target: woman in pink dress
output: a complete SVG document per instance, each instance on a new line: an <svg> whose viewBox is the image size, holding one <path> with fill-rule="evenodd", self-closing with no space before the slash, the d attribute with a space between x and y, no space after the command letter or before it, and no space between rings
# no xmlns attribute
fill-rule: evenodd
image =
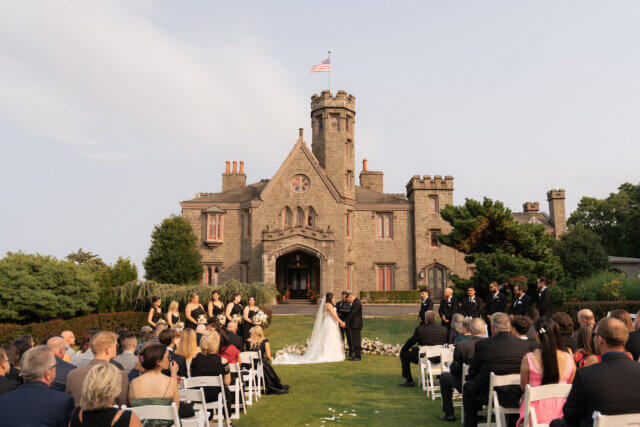
<svg viewBox="0 0 640 427"><path fill-rule="evenodd" d="M539 348L532 352L526 354L522 361L521 368L521 386L524 391L527 385L533 387L550 384L567 384L572 383L575 373L575 364L571 353L560 350L562 343L558 324L549 318L542 317L534 322L534 329ZM566 398L551 398L530 403L535 409L538 423L549 423L554 419L563 417L562 411ZM524 397L520 409L520 417L518 421L518 425L524 424L525 404Z"/></svg>

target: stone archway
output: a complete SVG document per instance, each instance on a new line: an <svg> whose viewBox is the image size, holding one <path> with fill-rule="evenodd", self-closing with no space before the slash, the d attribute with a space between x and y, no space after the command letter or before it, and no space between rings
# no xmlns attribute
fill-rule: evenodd
<svg viewBox="0 0 640 427"><path fill-rule="evenodd" d="M279 292L285 300L289 299L296 300L313 299L319 295L320 289L321 274L320 267L320 259L316 256L301 250L295 250L279 256L276 260L276 285Z"/></svg>

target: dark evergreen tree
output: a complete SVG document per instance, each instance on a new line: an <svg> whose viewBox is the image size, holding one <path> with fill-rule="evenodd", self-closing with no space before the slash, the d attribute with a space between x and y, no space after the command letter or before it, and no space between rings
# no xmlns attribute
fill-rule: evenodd
<svg viewBox="0 0 640 427"><path fill-rule="evenodd" d="M568 232L560 240L553 250L554 254L559 257L565 273L570 279L578 279L588 277L594 274L608 269L609 264L606 251L601 243L600 237L595 233L586 229L581 225L577 225L570 228Z"/></svg>

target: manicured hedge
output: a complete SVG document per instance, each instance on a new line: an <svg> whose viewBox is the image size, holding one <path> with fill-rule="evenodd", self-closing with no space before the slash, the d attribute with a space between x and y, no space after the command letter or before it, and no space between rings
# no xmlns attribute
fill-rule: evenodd
<svg viewBox="0 0 640 427"><path fill-rule="evenodd" d="M419 290L396 290L394 291L360 291L360 298L363 302L368 303L419 303Z"/></svg>
<svg viewBox="0 0 640 427"><path fill-rule="evenodd" d="M111 313L93 314L65 320L57 319L39 323L32 323L23 325L8 323L0 324L0 344L6 344L18 337L27 334L34 336L34 340L38 345L44 337L55 334L59 334L64 330L70 330L74 332L79 343L85 331L91 327L95 327L104 330L114 331L117 326L124 324L130 329L137 332L143 326L147 323L147 312L121 312L117 313Z"/></svg>
<svg viewBox="0 0 640 427"><path fill-rule="evenodd" d="M591 309L593 312L596 319L606 317L607 313L616 309L622 309L626 310L630 313L637 313L640 309L640 301L581 301L579 302L569 302L565 303L560 306L560 311L565 312L572 316L572 318L576 319L578 311L582 309Z"/></svg>

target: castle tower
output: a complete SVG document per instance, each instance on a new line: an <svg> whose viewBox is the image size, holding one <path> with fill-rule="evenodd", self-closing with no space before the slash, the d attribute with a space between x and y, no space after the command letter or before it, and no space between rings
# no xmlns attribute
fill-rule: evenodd
<svg viewBox="0 0 640 427"><path fill-rule="evenodd" d="M335 185L342 196L348 199L355 199L355 165L354 142L355 107L355 97L341 90L334 96L326 89L319 95L315 94L311 98L312 142L312 151L319 162Z"/></svg>
<svg viewBox="0 0 640 427"><path fill-rule="evenodd" d="M565 203L565 189L553 189L547 192L547 199L549 203L549 211L551 222L554 228L554 237L558 239L567 231Z"/></svg>

